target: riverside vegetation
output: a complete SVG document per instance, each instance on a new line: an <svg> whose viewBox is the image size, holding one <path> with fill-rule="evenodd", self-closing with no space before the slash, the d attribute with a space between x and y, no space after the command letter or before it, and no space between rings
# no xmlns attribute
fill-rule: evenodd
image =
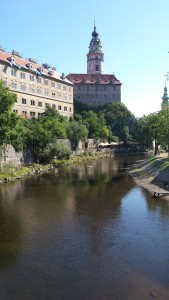
<svg viewBox="0 0 169 300"><path fill-rule="evenodd" d="M19 179L25 176L33 175L44 172L67 165L78 163L82 161L86 161L90 160L101 159L106 157L110 157L113 155L110 153L96 153L98 152L90 153L85 152L82 154L72 156L68 159L64 159L56 160L51 164L34 164L27 166L13 167L15 166L10 165L6 165L0 166L0 183L5 183Z"/></svg>
<svg viewBox="0 0 169 300"><path fill-rule="evenodd" d="M84 104L79 103L75 101L75 112L73 117L68 120L51 107L47 107L41 118L35 118L19 117L12 110L13 105L17 99L16 94L10 92L9 88L4 85L3 81L0 81L0 147L10 144L14 147L16 151L25 151L28 147L35 164L44 164L53 163L57 160L66 160L70 159L71 155L70 147L60 141L65 139L69 139L72 149L75 151L80 140L87 149L88 145L88 139L92 138L96 141L100 139L110 142L113 141L117 142L122 140L124 143L133 142L140 144L143 151L151 148L153 140L155 143L155 153L157 153L160 144L165 149L167 148L168 134L167 112L164 108L159 112L148 115L141 118L136 118L123 103L109 103L99 107L90 107ZM1 166L1 171L5 174L6 170L3 171L5 167ZM16 173L16 169L10 171Z"/></svg>

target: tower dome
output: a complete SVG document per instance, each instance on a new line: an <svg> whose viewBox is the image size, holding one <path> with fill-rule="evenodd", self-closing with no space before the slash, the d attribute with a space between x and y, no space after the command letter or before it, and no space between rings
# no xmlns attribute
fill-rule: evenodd
<svg viewBox="0 0 169 300"><path fill-rule="evenodd" d="M96 38L97 36L98 38L98 32L97 34L95 23L94 25L94 29L92 33L92 37Z"/></svg>

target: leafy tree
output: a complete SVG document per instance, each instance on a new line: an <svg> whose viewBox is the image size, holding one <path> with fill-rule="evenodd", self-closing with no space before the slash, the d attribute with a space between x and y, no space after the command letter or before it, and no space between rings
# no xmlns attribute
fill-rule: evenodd
<svg viewBox="0 0 169 300"><path fill-rule="evenodd" d="M143 116L143 117L135 119L133 124L132 131L133 139L139 143L142 147L144 149L150 149L152 148L153 138L149 131L147 124L147 120L146 116Z"/></svg>
<svg viewBox="0 0 169 300"><path fill-rule="evenodd" d="M93 111L91 110L87 112L83 112L82 115L83 121L87 128L88 128L89 134L88 132L89 138L95 138L95 139L99 138L99 134L100 128L99 120L97 114Z"/></svg>
<svg viewBox="0 0 169 300"><path fill-rule="evenodd" d="M13 145L14 147L17 151L21 150L23 145L22 140L22 128L20 119L13 111L12 113L12 108L17 99L17 95L11 92L10 92L9 88L5 86L2 80L0 82L0 145L9 144Z"/></svg>
<svg viewBox="0 0 169 300"><path fill-rule="evenodd" d="M57 119L61 122L67 121L66 120L66 118L60 114L59 113L58 111L53 108L49 105L47 105L44 113L43 114L42 118L44 118L49 117L53 119Z"/></svg>
<svg viewBox="0 0 169 300"><path fill-rule="evenodd" d="M85 143L87 139L88 134L88 130L85 125L81 123L74 120L71 123L70 121L67 127L67 136L68 138L71 142L74 150L76 150L78 145L79 141L81 141Z"/></svg>
<svg viewBox="0 0 169 300"><path fill-rule="evenodd" d="M155 145L155 154L157 154L159 145L164 144L166 135L165 136L166 129L165 131L166 126L165 125L166 121L164 116L164 112L160 111L161 112L153 113L152 113L144 117L144 133L148 139L152 142L154 139Z"/></svg>
<svg viewBox="0 0 169 300"><path fill-rule="evenodd" d="M39 120L35 120L35 122L30 122L28 125L27 130L25 133L25 143L26 147L30 149L33 156L35 162L40 162L42 159L44 155L45 150L47 146L50 142L51 140L48 131L46 131L43 127L43 126Z"/></svg>
<svg viewBox="0 0 169 300"><path fill-rule="evenodd" d="M113 135L118 136L121 140L125 141L128 139L132 125L134 117L124 104L120 103L109 103L111 104L107 104L102 107L102 111L104 115L106 120L106 124L111 127L112 133Z"/></svg>
<svg viewBox="0 0 169 300"><path fill-rule="evenodd" d="M24 120L25 136L25 144L27 148L30 148L35 162L45 162L50 159L53 160L52 153L54 157L55 155L55 151L53 150L57 147L54 145L56 139L62 139L67 138L66 129L67 120L64 118L60 118L60 115L56 112L48 108L45 112L42 118L37 119L33 118L32 119Z"/></svg>
<svg viewBox="0 0 169 300"><path fill-rule="evenodd" d="M64 140L63 142L59 140L60 141L56 140L54 143L50 144L51 146L51 150L48 156L52 158L52 160L54 156L55 157L58 159L69 159L70 155L71 155L71 151L69 147L64 143Z"/></svg>

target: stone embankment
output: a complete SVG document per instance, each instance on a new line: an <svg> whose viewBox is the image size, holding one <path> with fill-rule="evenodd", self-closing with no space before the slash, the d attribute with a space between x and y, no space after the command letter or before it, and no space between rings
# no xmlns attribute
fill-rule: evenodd
<svg viewBox="0 0 169 300"><path fill-rule="evenodd" d="M144 188L154 195L154 191L156 193L169 193L169 163L167 159L168 154L166 152L165 154L161 154L157 156L152 157L148 159L138 161L130 167L129 172L130 174L134 179L138 186L140 186ZM168 200L169 200L169 195L165 195L164 198Z"/></svg>

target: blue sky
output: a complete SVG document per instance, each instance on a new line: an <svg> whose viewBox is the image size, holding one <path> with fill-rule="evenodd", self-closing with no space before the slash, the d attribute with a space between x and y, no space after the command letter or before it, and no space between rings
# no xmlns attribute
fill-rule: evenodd
<svg viewBox="0 0 169 300"><path fill-rule="evenodd" d="M22 54L24 58L33 57L40 63L46 62L56 67L60 73L86 73L87 66L86 61L86 56L93 29L94 19L96 23L96 28L100 37L105 58L104 67L104 73L110 74L114 73L117 78L123 83L122 88L122 101L135 116L139 117L159 110L165 82L165 75L169 70L169 0L144 0L140 1L130 0L123 0L119 1L107 0L102 1L90 0L83 1L75 0L64 0L60 1L56 0L15 0L11 1L7 0L1 3L0 8L1 12L0 43L6 50L10 52L14 50ZM167 84L169 90L169 82Z"/></svg>

